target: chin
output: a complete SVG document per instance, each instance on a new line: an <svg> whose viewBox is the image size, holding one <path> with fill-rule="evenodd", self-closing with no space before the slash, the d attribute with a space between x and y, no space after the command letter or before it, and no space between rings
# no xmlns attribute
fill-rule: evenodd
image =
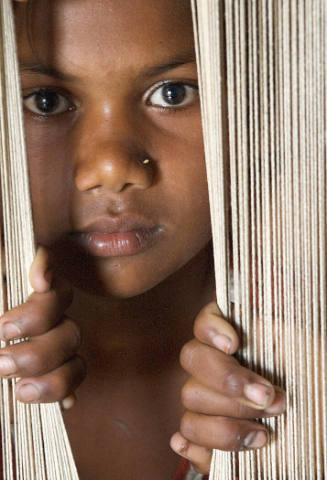
<svg viewBox="0 0 327 480"><path fill-rule="evenodd" d="M60 274L66 278L73 286L89 294L110 298L127 299L141 295L151 290L163 281L171 272L165 273L152 269L149 271L147 264L140 263L132 264L126 261L122 262L118 260L107 262L95 259L81 262L81 258L77 263L64 263L65 267Z"/></svg>
<svg viewBox="0 0 327 480"><path fill-rule="evenodd" d="M59 263L62 267L60 275L64 277L75 287L87 293L104 297L122 299L126 299L139 296L148 292L172 277L178 272L183 272L183 268L197 259L198 255L207 251L208 242L202 249L196 250L189 256L185 255L181 258L168 258L166 263L162 261L165 255L158 255L154 258L150 255L145 256L119 257L107 259L76 254L68 256L65 251L65 258L62 257ZM206 262L209 255L205 254Z"/></svg>
<svg viewBox="0 0 327 480"><path fill-rule="evenodd" d="M100 281L96 284L94 284L94 293L108 297L114 297L118 299L126 299L139 296L153 289L165 281L173 272L165 272L157 271L154 269L149 270L144 268L134 268L118 267L114 270L110 269L110 273L106 268L98 270L98 278Z"/></svg>

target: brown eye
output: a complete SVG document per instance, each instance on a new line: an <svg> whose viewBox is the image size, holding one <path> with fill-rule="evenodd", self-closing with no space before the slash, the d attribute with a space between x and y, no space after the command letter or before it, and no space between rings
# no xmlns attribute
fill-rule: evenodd
<svg viewBox="0 0 327 480"><path fill-rule="evenodd" d="M196 99L198 95L198 91L197 87L180 83L165 83L158 87L151 95L148 101L151 105L156 106L167 108L176 108L187 105L191 103Z"/></svg>
<svg viewBox="0 0 327 480"><path fill-rule="evenodd" d="M45 116L49 116L63 113L67 111L71 111L74 110L74 106L72 104L65 96L58 92L54 90L46 89L40 89L24 98L24 106L30 111L38 115Z"/></svg>

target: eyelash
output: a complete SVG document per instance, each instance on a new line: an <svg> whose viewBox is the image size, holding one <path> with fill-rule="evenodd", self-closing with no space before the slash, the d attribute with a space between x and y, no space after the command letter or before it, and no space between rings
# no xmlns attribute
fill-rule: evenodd
<svg viewBox="0 0 327 480"><path fill-rule="evenodd" d="M167 114L167 113L171 114L183 111L192 105L194 101L189 102L182 106L177 105L175 106L160 106L149 103L149 99L161 88L167 85L181 85L187 88L191 88L195 91L199 91L197 84L188 83L185 81L178 81L166 80L153 86L144 96L145 100L145 104L160 112ZM34 117L44 120L52 117L56 118L57 116L74 112L78 106L75 101L73 101L67 91L50 86L48 87L42 87L34 90L23 96L24 105L26 100L43 91L50 93L54 93L64 98L70 105L68 109L62 112L50 114L33 112L31 109L25 106L25 110Z"/></svg>
<svg viewBox="0 0 327 480"><path fill-rule="evenodd" d="M198 92L198 85L190 82L180 80L176 81L168 80L159 83L155 85L151 88L150 92L146 93L145 97L146 97L145 103L151 107L163 113L176 113L184 111L194 103L193 101L189 102L182 106L178 105L174 106L159 106L153 105L149 102L149 98L158 90L162 87L169 85L181 85L188 88L192 88L194 91Z"/></svg>
<svg viewBox="0 0 327 480"><path fill-rule="evenodd" d="M62 115L71 113L75 111L77 107L76 103L71 97L67 91L57 87L46 86L48 87L40 87L33 90L27 94L23 95L23 101L24 109L27 113L35 118L42 120L51 119L52 117L55 118ZM34 112L24 104L28 99L33 97L33 96L42 93L40 92L53 93L59 96L64 98L69 105L69 107L65 111L53 114L39 113Z"/></svg>

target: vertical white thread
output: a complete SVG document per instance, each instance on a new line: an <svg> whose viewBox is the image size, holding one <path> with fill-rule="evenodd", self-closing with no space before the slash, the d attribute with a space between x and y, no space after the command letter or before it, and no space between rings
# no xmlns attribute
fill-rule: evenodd
<svg viewBox="0 0 327 480"><path fill-rule="evenodd" d="M220 211L219 221L224 220L232 241L229 251L223 250L226 263L230 254L235 288L234 320L245 332L249 349L242 352L242 358L248 365L257 367L287 391L287 414L275 420L266 422L273 430L272 444L260 453L238 454L238 462L215 453L210 479L231 478L225 474L230 471L241 480L260 479L290 480L323 479L327 474L326 297L326 178L327 86L326 35L327 3L323 0L223 0L215 4L193 0L195 28L206 33L198 36L197 50L204 121L209 190L214 188L217 195L209 201L219 202L211 207L212 215L217 215L216 208L220 201L225 205L230 201L231 219L226 209ZM226 120L229 135L227 140L222 134L223 124L219 129L210 120L215 99L222 103L224 94L227 98L228 114ZM207 61L228 69L214 75L226 75L226 89L213 94L215 82ZM222 164L230 182L230 189L217 189L216 181L217 169L222 173ZM228 156L226 160L217 159L209 145L218 140L228 142L228 149L222 146L220 152ZM221 251L221 238L213 228L215 251ZM215 11L222 13L215 25L209 22ZM224 34L224 40L217 45L217 29ZM216 271L220 283L226 278Z"/></svg>
<svg viewBox="0 0 327 480"><path fill-rule="evenodd" d="M6 287L3 283L4 273L1 269L0 293L2 314L5 307L4 296L10 309L26 300L31 291L28 280L28 274L35 252L26 155L24 139L21 97L12 6L12 0L1 0L0 5L1 52L0 77L0 135L1 153L0 158L1 180L1 197L3 216L4 249L1 248L1 258L5 258ZM1 394L0 409L3 468L3 475L6 480L18 479L27 480L74 480L78 478L61 415L59 405L24 405L16 401L13 393L15 382L1 379ZM58 475L49 475L48 464L60 464ZM12 418L10 418L10 404L12 400ZM45 444L50 445L50 449L45 452ZM47 416L41 416L41 412L47 411ZM1 342L1 347L5 346L5 342ZM13 429L10 428L13 420Z"/></svg>

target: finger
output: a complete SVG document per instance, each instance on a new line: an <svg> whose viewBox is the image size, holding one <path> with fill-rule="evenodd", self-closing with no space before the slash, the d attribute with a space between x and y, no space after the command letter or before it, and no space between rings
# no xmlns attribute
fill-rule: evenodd
<svg viewBox="0 0 327 480"><path fill-rule="evenodd" d="M51 288L52 276L52 263L50 251L43 246L39 246L36 255L30 268L29 278L32 288L37 292L42 293L47 291Z"/></svg>
<svg viewBox="0 0 327 480"><path fill-rule="evenodd" d="M63 410L70 410L75 405L76 401L76 396L74 393L65 398L61 401L61 406Z"/></svg>
<svg viewBox="0 0 327 480"><path fill-rule="evenodd" d="M86 373L86 368L84 360L80 356L76 356L57 369L43 376L26 378L18 381L15 387L15 395L18 400L25 403L46 403L59 401L67 398L79 385L85 377Z"/></svg>
<svg viewBox="0 0 327 480"><path fill-rule="evenodd" d="M182 349L180 359L182 365L185 370L200 383L212 390L253 408L260 409L265 409L271 406L275 398L275 390L272 384L267 380L250 370L239 365L235 358L227 355L194 339L186 344Z"/></svg>
<svg viewBox="0 0 327 480"><path fill-rule="evenodd" d="M237 351L239 344L239 339L235 330L229 322L223 318L216 302L211 302L202 309L195 320L194 327L194 335L199 341L210 346L217 348L227 354L232 354Z"/></svg>
<svg viewBox="0 0 327 480"><path fill-rule="evenodd" d="M183 405L187 410L200 414L222 416L244 419L264 418L281 414L285 411L286 405L286 398L284 392L276 392L274 401L271 406L264 410L258 410L242 404L230 398L215 392L200 384L194 378L190 378L183 387L181 396Z"/></svg>
<svg viewBox="0 0 327 480"><path fill-rule="evenodd" d="M79 329L73 321L65 317L59 325L42 336L34 337L28 341L14 344L6 347L0 350L0 376L20 377L40 376L57 368L75 355L81 343L81 337Z"/></svg>
<svg viewBox="0 0 327 480"><path fill-rule="evenodd" d="M194 467L197 472L203 474L209 473L212 455L212 449L210 449L196 445L190 442L181 435L179 431L171 437L170 445L173 451L184 458L188 459Z"/></svg>
<svg viewBox="0 0 327 480"><path fill-rule="evenodd" d="M31 294L27 301L23 304L5 313L0 319L0 338L7 341L19 338L36 336L45 333L54 327L62 318L64 312L68 307L72 300L72 288L65 282L59 280L54 282L53 288L45 293L35 293Z"/></svg>
<svg viewBox="0 0 327 480"><path fill-rule="evenodd" d="M216 449L230 451L238 451L250 449L255 449L263 447L267 442L267 431L263 426L257 423L248 421L218 416L217 417L197 414L192 412L186 412L183 417L181 423L180 431L183 436L192 443L211 449Z"/></svg>

